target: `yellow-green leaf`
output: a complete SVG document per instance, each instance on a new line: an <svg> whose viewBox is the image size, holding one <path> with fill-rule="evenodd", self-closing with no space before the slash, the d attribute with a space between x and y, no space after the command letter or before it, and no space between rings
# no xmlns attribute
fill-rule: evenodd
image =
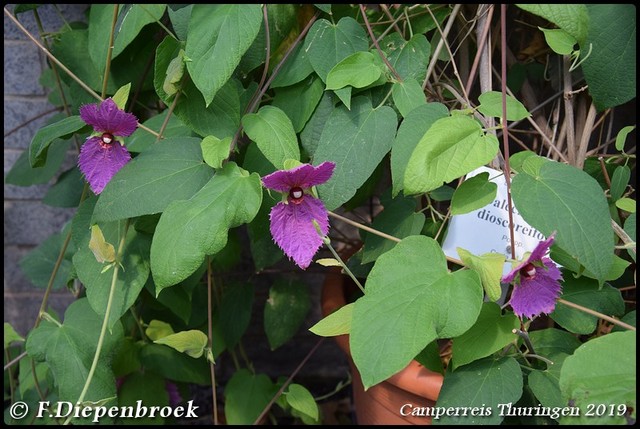
<svg viewBox="0 0 640 429"><path fill-rule="evenodd" d="M173 348L178 351L186 354L194 358L199 358L204 354L204 350L208 342L207 336L201 330L191 330L187 331L184 331L173 334L154 341L154 343L166 345Z"/></svg>
<svg viewBox="0 0 640 429"><path fill-rule="evenodd" d="M487 253L480 256L473 255L468 251L458 246L457 251L464 264L469 268L475 270L480 276L483 288L488 297L493 301L497 301L501 295L501 288L500 281L503 271L505 260L505 255L497 253Z"/></svg>
<svg viewBox="0 0 640 429"><path fill-rule="evenodd" d="M168 336L174 334L174 332L170 324L159 320L153 319L149 324L146 330L145 329L145 334L153 341L155 341Z"/></svg>
<svg viewBox="0 0 640 429"><path fill-rule="evenodd" d="M96 224L91 227L91 238L89 242L89 247L93 253L95 257L98 262L103 263L107 262L110 263L115 261L115 250L114 246L106 241L100 227Z"/></svg>
<svg viewBox="0 0 640 429"><path fill-rule="evenodd" d="M313 326L309 330L315 334L324 337L341 335L350 333L351 327L351 321L354 303L351 303L344 306L339 309L318 322Z"/></svg>

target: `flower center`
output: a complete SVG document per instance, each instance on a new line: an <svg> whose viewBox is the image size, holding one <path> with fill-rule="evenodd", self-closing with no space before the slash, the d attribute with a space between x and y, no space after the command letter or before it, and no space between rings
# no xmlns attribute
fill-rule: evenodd
<svg viewBox="0 0 640 429"><path fill-rule="evenodd" d="M294 187L290 189L289 194L290 201L295 204L299 204L302 202L304 193L301 187Z"/></svg>
<svg viewBox="0 0 640 429"><path fill-rule="evenodd" d="M533 264L529 263L524 267L520 270L520 274L523 278L528 279L532 279L535 277L536 271L535 267Z"/></svg>
<svg viewBox="0 0 640 429"><path fill-rule="evenodd" d="M101 137L101 142L103 146L104 147L108 147L108 145L112 144L114 140L114 136L112 134L108 133L103 133Z"/></svg>

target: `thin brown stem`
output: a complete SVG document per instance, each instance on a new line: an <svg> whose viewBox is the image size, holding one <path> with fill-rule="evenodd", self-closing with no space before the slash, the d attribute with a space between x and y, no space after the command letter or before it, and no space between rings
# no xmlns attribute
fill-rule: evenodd
<svg viewBox="0 0 640 429"><path fill-rule="evenodd" d="M106 60L105 67L101 97L104 98L106 95L109 75L110 71L112 54L115 34L115 29L118 17L119 4L114 4L114 11L112 19L112 22Z"/></svg>
<svg viewBox="0 0 640 429"><path fill-rule="evenodd" d="M10 368L21 360L26 356L27 356L27 352L25 351L12 360L11 361L7 360L8 363L4 365L4 371L5 371Z"/></svg>
<svg viewBox="0 0 640 429"><path fill-rule="evenodd" d="M213 306L212 302L213 292L213 276L211 258L207 255L207 286L208 330L208 334L209 346L213 354L213 329L212 325L213 313ZM213 362L209 362L211 382L212 384L212 396L213 418L214 425L218 425L217 399L216 384L215 366Z"/></svg>
<svg viewBox="0 0 640 429"><path fill-rule="evenodd" d="M439 55L445 43L447 37L451 29L461 7L461 4L456 4L453 9L450 15L447 23L445 27L441 32L441 39L436 47L435 51L432 54L430 63L428 66L426 76L421 88L425 89L432 73L435 68ZM429 9L428 10L432 17L433 15ZM434 21L437 23L437 20Z"/></svg>
<svg viewBox="0 0 640 429"><path fill-rule="evenodd" d="M163 137L164 132L166 129L170 120L170 118L176 106L181 93L179 90L175 95L174 99L169 107L165 118L158 133L156 140L156 142L160 141Z"/></svg>
<svg viewBox="0 0 640 429"><path fill-rule="evenodd" d="M321 338L295 369L271 400L266 406L258 417L254 422L253 425L258 425L266 415L269 411L274 403L280 397L284 391L289 385L293 379L299 372L309 359L315 352L323 342L326 338Z"/></svg>
<svg viewBox="0 0 640 429"><path fill-rule="evenodd" d="M360 10L362 16L370 37L379 55L385 64L394 76L398 82L402 82L403 80L401 76L397 72L393 66L391 65L386 56L382 51L378 42L372 30L370 23L366 14L365 8L363 4L359 4Z"/></svg>
<svg viewBox="0 0 640 429"><path fill-rule="evenodd" d="M509 226L512 259L516 260L515 247L515 237L513 219L513 212L511 192L510 172L510 163L509 144L508 140L509 134L507 127L506 88L506 69L507 65L506 58L506 4L501 4L501 40L502 50L501 57L501 74L502 111L503 147L505 166L504 174L506 183L507 191Z"/></svg>
<svg viewBox="0 0 640 429"><path fill-rule="evenodd" d="M490 46L486 42L490 27L491 27L491 21L494 9L494 5L488 5L487 8L486 15L482 10L482 5L478 5L478 24L482 31L477 46L478 46L478 50L474 59L466 86L466 94L470 92L474 82L476 72L481 59L484 56L488 56Z"/></svg>
<svg viewBox="0 0 640 429"><path fill-rule="evenodd" d="M629 330L636 331L636 327L633 326L619 320L578 304L559 298L557 302L565 305L579 310L585 313L590 314L604 320Z"/></svg>
<svg viewBox="0 0 640 429"><path fill-rule="evenodd" d="M4 138L6 138L20 129L28 125L34 121L38 119L51 113L59 111L64 108L60 107L55 107L39 114L25 121L19 125L10 130L4 134Z"/></svg>

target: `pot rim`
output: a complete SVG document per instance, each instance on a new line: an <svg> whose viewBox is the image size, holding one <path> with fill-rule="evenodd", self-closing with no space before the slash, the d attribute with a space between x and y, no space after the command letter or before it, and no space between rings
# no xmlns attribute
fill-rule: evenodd
<svg viewBox="0 0 640 429"><path fill-rule="evenodd" d="M437 401L443 382L444 378L442 374L430 370L413 359L406 367L386 380L397 387L433 401ZM321 295L323 317L325 317L345 305L346 305L346 300L344 296L344 276L341 272L341 268L337 267L332 267L326 275ZM334 337L339 346L347 355L352 360L349 343L349 334L344 334L339 336Z"/></svg>

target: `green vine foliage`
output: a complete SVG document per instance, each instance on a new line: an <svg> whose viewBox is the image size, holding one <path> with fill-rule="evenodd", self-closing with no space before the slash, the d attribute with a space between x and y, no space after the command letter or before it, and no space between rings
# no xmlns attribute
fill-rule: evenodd
<svg viewBox="0 0 640 429"><path fill-rule="evenodd" d="M290 380L288 371L276 379L258 371L247 357L242 340L251 323L261 325L264 350L290 345L295 334L310 328L316 338L349 333L352 356L366 389L377 385L417 359L444 376L437 407L476 407L485 411L472 417L450 414L434 420L440 423L634 423L636 418L635 361L635 162L634 131L616 115L635 94L635 9L628 5L511 5L504 11L469 5L231 5L95 5L89 7L87 23L70 23L46 38L52 56L41 78L52 104L66 108L36 132L29 148L8 173L4 182L28 187L58 177L43 202L57 207L77 207L72 221L21 260L21 269L43 293L43 311L24 339L5 322L5 361L26 352L5 371L5 421L17 422L13 404L26 403L31 411L23 421L78 424L94 421L95 412L89 416L56 413L54 406L37 416L41 401L97 406L173 406L176 391L184 408L190 404L189 385L213 386L221 414L198 415L207 422L250 424L271 412L309 424L325 421L310 387ZM307 273L289 263L271 238L269 214L281 196L264 188L260 179L275 171L326 160L336 164L330 179L308 191L323 202L332 218L327 246L364 248L349 261L348 270L364 284L364 296L313 326L307 322L313 303ZM506 257L460 249L459 260L443 253L443 239L453 218L494 205L497 187L486 172L463 182L466 175L487 164L510 176L509 191L518 214L542 236L555 238L550 256L561 268L563 293L552 311L531 320L514 313L508 301L514 285L501 282ZM60 172L65 152L91 135L80 115L80 107L109 97L137 117L141 126L123 142L133 159L95 196L76 167ZM66 287L78 297L59 317L46 311L49 291ZM553 410L574 406L579 416L543 412L525 417L505 412L504 404ZM369 230L349 235L333 214L359 212L351 223ZM274 280L264 302L259 301L254 280L268 271ZM491 86L492 68L478 42L486 27L498 80ZM231 378L215 380L216 364L227 359L236 365ZM38 11L39 5L20 5L12 11L18 21ZM137 423L173 423L174 417L148 415ZM316 272L344 262L325 258L308 269ZM499 20L505 19L509 46L500 43ZM99 423L125 423L121 416L105 416ZM504 52L509 49L506 75L499 76ZM503 93L500 84L505 77L510 93ZM504 143L508 124L510 147ZM273 359L267 350L259 359Z"/></svg>

